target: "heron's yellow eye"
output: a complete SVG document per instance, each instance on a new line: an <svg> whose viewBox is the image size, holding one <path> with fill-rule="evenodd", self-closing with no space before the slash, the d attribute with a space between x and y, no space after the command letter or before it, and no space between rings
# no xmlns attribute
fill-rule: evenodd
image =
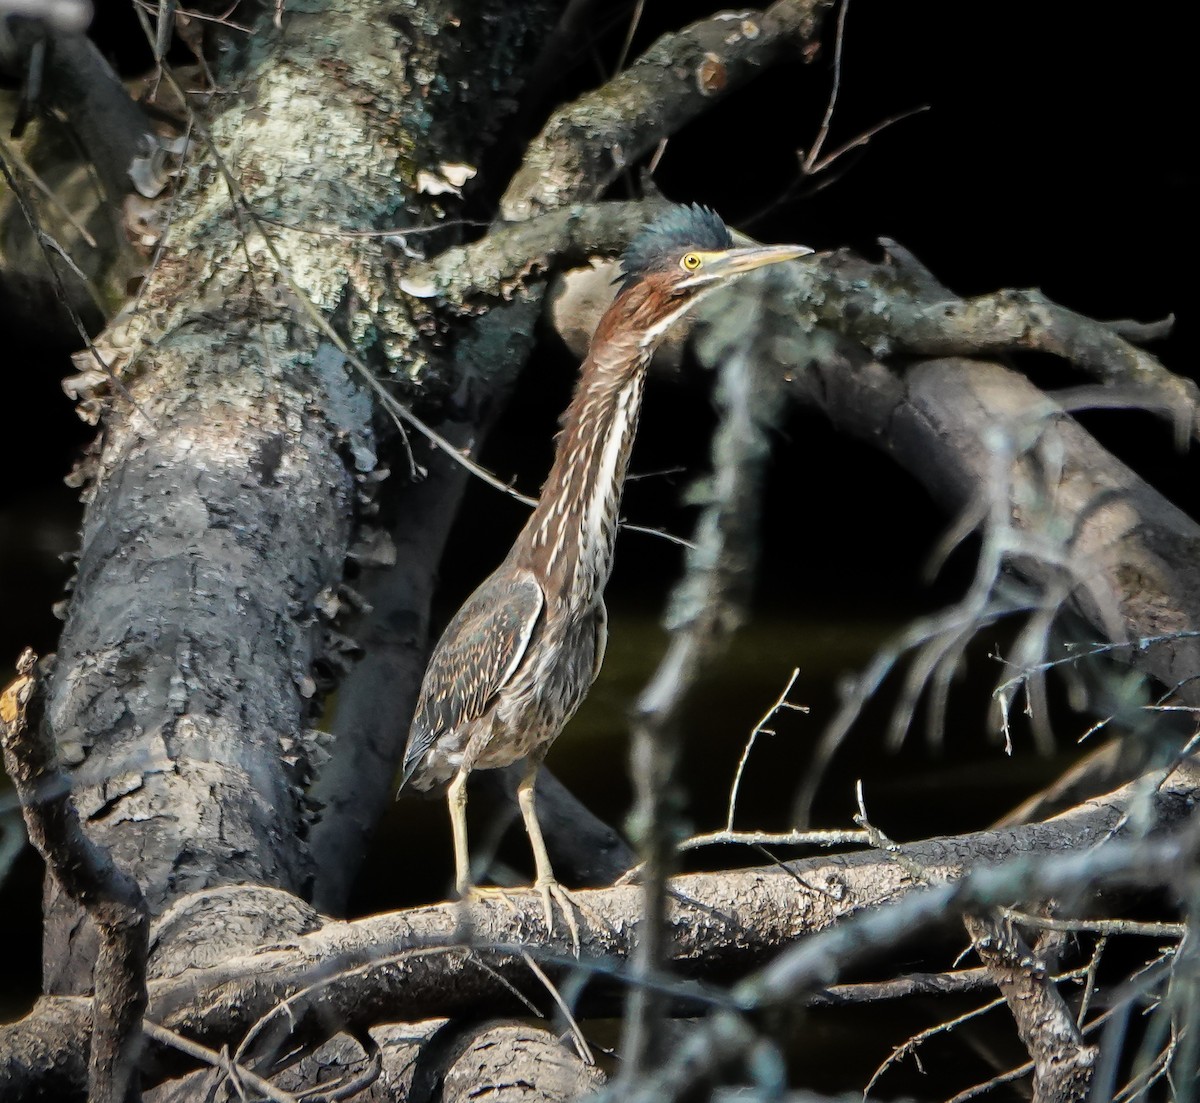
<svg viewBox="0 0 1200 1103"><path fill-rule="evenodd" d="M688 253L683 256L680 263L685 270L692 272L696 271L702 264L702 258L696 253Z"/></svg>

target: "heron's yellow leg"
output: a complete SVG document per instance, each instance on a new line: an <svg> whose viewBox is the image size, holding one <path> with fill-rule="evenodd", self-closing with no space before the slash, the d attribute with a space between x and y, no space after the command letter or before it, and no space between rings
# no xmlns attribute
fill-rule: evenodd
<svg viewBox="0 0 1200 1103"><path fill-rule="evenodd" d="M518 910L516 905L502 889L474 885L471 873L466 824L466 784L469 772L461 769L448 788L447 795L452 827L455 861L455 892L463 901L499 899L515 914Z"/></svg>
<svg viewBox="0 0 1200 1103"><path fill-rule="evenodd" d="M553 914L552 901L557 901L565 916L575 954L578 958L580 950L580 941L578 925L574 913L577 903L566 890L561 887L555 878L536 813L535 802L535 782L540 760L530 763L517 789L518 802L535 861L536 875L534 886L541 894L548 935L553 930Z"/></svg>
<svg viewBox="0 0 1200 1103"><path fill-rule="evenodd" d="M468 895L471 888L471 879L466 826L466 805L467 801L466 784L468 773L461 769L455 776L448 789L447 796L452 829L455 863L455 889L460 897Z"/></svg>

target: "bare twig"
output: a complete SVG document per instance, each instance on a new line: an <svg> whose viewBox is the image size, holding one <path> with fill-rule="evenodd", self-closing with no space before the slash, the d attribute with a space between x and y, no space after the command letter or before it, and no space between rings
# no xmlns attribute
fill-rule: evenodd
<svg viewBox="0 0 1200 1103"><path fill-rule="evenodd" d="M625 37L622 43L615 66L615 71L619 73L625 68L631 46L644 10L644 0L635 0L634 9L630 17Z"/></svg>
<svg viewBox="0 0 1200 1103"><path fill-rule="evenodd" d="M828 137L841 85L842 60L845 36L845 28L849 5L849 0L842 0L836 22L834 38L833 65L833 75L830 93L818 132L810 148L801 161L801 171L806 174L811 173L825 141Z"/></svg>
<svg viewBox="0 0 1200 1103"><path fill-rule="evenodd" d="M530 969L547 990L566 1022L577 1054L583 1063L590 1066L595 1065L595 1058L577 1021L570 1007L558 988L545 972L528 953L523 953L523 958Z"/></svg>
<svg viewBox="0 0 1200 1103"><path fill-rule="evenodd" d="M862 982L830 986L814 993L810 1000L812 1006L841 1006L903 999L918 995L947 995L978 991L993 984L986 968L979 967L939 973L912 973L886 981Z"/></svg>
<svg viewBox="0 0 1200 1103"><path fill-rule="evenodd" d="M842 72L842 59L845 41L845 28L850 0L842 0L837 19L834 41L834 69L829 98L818 132L809 149L802 157L800 163L801 176L814 176L823 172L849 151L867 144L871 138L896 123L929 109L926 105L900 112L878 122L823 157L821 152L829 135L841 86Z"/></svg>
<svg viewBox="0 0 1200 1103"><path fill-rule="evenodd" d="M751 732L739 760L729 794L725 827L721 834L732 835L734 831L734 820L738 793L745 768L757 737L761 734L775 735L767 726L778 712L785 709L806 713L810 710L805 706L797 705L788 701L788 697L799 675L798 666L792 672L786 685L769 709L764 714Z"/></svg>

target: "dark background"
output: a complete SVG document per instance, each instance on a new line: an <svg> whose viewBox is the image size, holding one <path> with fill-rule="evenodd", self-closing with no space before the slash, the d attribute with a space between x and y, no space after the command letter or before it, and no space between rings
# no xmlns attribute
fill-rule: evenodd
<svg viewBox="0 0 1200 1103"><path fill-rule="evenodd" d="M902 242L959 294L1035 286L1066 307L1100 318L1178 319L1173 335L1152 349L1175 372L1195 375L1195 197L1192 34L1186 6L935 2L902 4L858 0L849 11L840 98L827 151L890 116L927 104L929 110L885 130L818 180L797 182L797 154L814 140L830 87L832 49L812 62L775 68L671 140L653 179L667 197L706 203L765 241L799 241L820 249L847 246L874 257L881 234ZM798 665L802 674L792 697L813 712L783 716L751 760L739 824L783 829L799 773L835 702L838 677L863 665L875 647L910 616L956 599L971 571L968 547L931 586L921 580L925 559L948 522L908 477L863 445L838 438L818 416L796 415L778 441L768 496L756 616L699 696L690 718L686 777L696 829L719 827L730 780L747 734ZM53 356L0 301L6 417L0 441L0 683L22 645L52 651L59 626L49 611L67 575L57 557L75 546L80 506L61 481L92 432L79 424L60 389L71 333ZM956 693L942 749L914 734L898 759L881 750L885 705L869 713L829 779L817 818L823 825L849 827L853 779L863 776L872 817L897 839L981 828L1063 764L1036 759L1026 735L1006 759L983 723L997 668L985 653L1003 639L984 639ZM606 818L619 823L628 805L624 712L663 646L657 620L681 559L676 547L641 535L623 535L608 598L613 615L609 660L592 696L550 757L550 766ZM686 470L633 483L624 511L630 520L687 534L693 514L679 504L689 474L703 469L713 417L705 373L688 365L651 379L633 471ZM442 805L401 802L383 826L356 907L361 911L441 896L450 875L449 839ZM483 459L533 492L547 469L555 421L570 393L576 362L548 332ZM1175 452L1169 426L1145 414L1117 411L1083 417L1106 445L1194 517L1198 508L1197 456ZM500 558L521 522L522 509L481 486L472 489L444 571L438 610L442 618ZM36 988L39 870L27 851L0 890L0 932L10 965L0 992L0 1014L18 1012ZM572 98L612 70L632 6L612 4L598 40L565 63L552 99ZM125 3L100 4L94 34L125 75L145 71L147 54ZM633 54L685 19L684 5L646 3ZM1040 382L1069 384L1077 378L1064 369L1029 360ZM1088 721L1059 718L1064 757ZM414 865L413 833L427 841L424 866ZM614 186L613 195L637 194L633 177ZM524 863L523 840L516 839L510 857ZM693 4L687 19L719 8Z"/></svg>

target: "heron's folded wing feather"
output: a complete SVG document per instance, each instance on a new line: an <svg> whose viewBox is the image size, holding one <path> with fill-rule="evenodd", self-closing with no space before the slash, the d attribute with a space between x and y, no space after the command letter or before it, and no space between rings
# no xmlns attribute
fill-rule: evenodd
<svg viewBox="0 0 1200 1103"><path fill-rule="evenodd" d="M474 592L448 625L435 648L424 677L405 755L403 776L407 779L440 735L480 717L519 666L544 606L544 593L532 574L525 572L515 577L489 578Z"/></svg>

